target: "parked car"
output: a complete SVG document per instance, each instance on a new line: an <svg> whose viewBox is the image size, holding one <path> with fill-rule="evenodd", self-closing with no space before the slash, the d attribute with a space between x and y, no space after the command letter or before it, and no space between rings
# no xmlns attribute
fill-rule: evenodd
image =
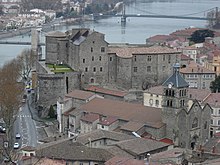
<svg viewBox="0 0 220 165"><path fill-rule="evenodd" d="M20 147L19 143L15 142L17 143L14 143L14 149L18 149Z"/></svg>
<svg viewBox="0 0 220 165"><path fill-rule="evenodd" d="M2 126L0 126L0 133L6 133L6 128Z"/></svg>
<svg viewBox="0 0 220 165"><path fill-rule="evenodd" d="M16 133L16 139L20 139L21 137L22 136L18 133Z"/></svg>

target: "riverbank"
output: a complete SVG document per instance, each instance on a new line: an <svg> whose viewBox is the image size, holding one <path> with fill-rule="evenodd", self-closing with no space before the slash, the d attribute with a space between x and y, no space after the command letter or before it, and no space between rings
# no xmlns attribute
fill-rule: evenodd
<svg viewBox="0 0 220 165"><path fill-rule="evenodd" d="M33 27L26 27L24 28L18 29L7 31L0 32L0 39L8 38L20 35L26 34L31 32L31 28Z"/></svg>

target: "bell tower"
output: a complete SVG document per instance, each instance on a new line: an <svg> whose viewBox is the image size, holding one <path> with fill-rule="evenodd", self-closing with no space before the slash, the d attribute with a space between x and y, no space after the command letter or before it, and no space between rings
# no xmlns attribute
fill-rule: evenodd
<svg viewBox="0 0 220 165"><path fill-rule="evenodd" d="M177 116L180 110L184 109L187 110L188 102L188 89L189 85L179 73L180 65L181 64L177 63L173 65L173 74L162 84L163 88L163 99L162 116L162 120L166 125L166 137L174 141L174 142L177 141L178 137L178 133Z"/></svg>

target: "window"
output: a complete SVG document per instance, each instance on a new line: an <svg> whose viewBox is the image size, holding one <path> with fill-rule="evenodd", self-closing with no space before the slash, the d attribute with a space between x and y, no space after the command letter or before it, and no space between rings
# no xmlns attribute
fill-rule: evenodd
<svg viewBox="0 0 220 165"><path fill-rule="evenodd" d="M91 52L93 52L93 48L91 46Z"/></svg>
<svg viewBox="0 0 220 165"><path fill-rule="evenodd" d="M165 68L167 67L163 66L162 67L162 71L165 72Z"/></svg>
<svg viewBox="0 0 220 165"><path fill-rule="evenodd" d="M101 68L100 66L100 72L104 71L103 70L102 66Z"/></svg>
<svg viewBox="0 0 220 165"><path fill-rule="evenodd" d="M163 55L163 61L165 61L165 55Z"/></svg>
<svg viewBox="0 0 220 165"><path fill-rule="evenodd" d="M198 127L198 119L195 117L192 124L192 128L194 128Z"/></svg>
<svg viewBox="0 0 220 165"><path fill-rule="evenodd" d="M105 47L101 47L101 52L105 52Z"/></svg>
<svg viewBox="0 0 220 165"><path fill-rule="evenodd" d="M147 72L151 72L151 66L147 66Z"/></svg>
<svg viewBox="0 0 220 165"><path fill-rule="evenodd" d="M207 120L204 124L204 129L207 129Z"/></svg>
<svg viewBox="0 0 220 165"><path fill-rule="evenodd" d="M86 72L88 72L88 68L86 66L85 71Z"/></svg>
<svg viewBox="0 0 220 165"><path fill-rule="evenodd" d="M213 114L213 109L211 109L211 114Z"/></svg>
<svg viewBox="0 0 220 165"><path fill-rule="evenodd" d="M110 61L112 61L112 57L110 57Z"/></svg>
<svg viewBox="0 0 220 165"><path fill-rule="evenodd" d="M155 102L156 107L157 106L159 106L159 101L157 99Z"/></svg>
<svg viewBox="0 0 220 165"><path fill-rule="evenodd" d="M220 120L218 120L218 125L220 125Z"/></svg>
<svg viewBox="0 0 220 165"><path fill-rule="evenodd" d="M94 67L93 70L93 72L96 72L96 67Z"/></svg>
<svg viewBox="0 0 220 165"><path fill-rule="evenodd" d="M103 60L102 59L101 55L100 57L99 55L99 61Z"/></svg>
<svg viewBox="0 0 220 165"><path fill-rule="evenodd" d="M137 72L137 67L134 67L134 72Z"/></svg>
<svg viewBox="0 0 220 165"><path fill-rule="evenodd" d="M151 56L147 56L147 61L151 61Z"/></svg>
<svg viewBox="0 0 220 165"><path fill-rule="evenodd" d="M137 59L135 55L134 57L134 61L138 60Z"/></svg>
<svg viewBox="0 0 220 165"><path fill-rule="evenodd" d="M83 63L85 63L85 59L83 59Z"/></svg>
<svg viewBox="0 0 220 165"><path fill-rule="evenodd" d="M101 128L104 129L104 125L102 125Z"/></svg>
<svg viewBox="0 0 220 165"><path fill-rule="evenodd" d="M153 104L153 100L151 98L149 101L150 106L151 105Z"/></svg>
<svg viewBox="0 0 220 165"><path fill-rule="evenodd" d="M213 119L211 119L210 123L213 124Z"/></svg>
<svg viewBox="0 0 220 165"><path fill-rule="evenodd" d="M92 56L92 61L94 61L94 56Z"/></svg>
<svg viewBox="0 0 220 165"><path fill-rule="evenodd" d="M169 55L168 58L168 63L170 63L171 57L171 55Z"/></svg>

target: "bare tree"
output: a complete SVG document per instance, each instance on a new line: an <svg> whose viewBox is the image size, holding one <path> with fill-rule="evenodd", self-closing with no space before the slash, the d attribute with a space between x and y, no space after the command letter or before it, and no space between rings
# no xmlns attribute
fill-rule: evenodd
<svg viewBox="0 0 220 165"><path fill-rule="evenodd" d="M2 146L7 157L11 160L11 145L13 140L12 139L12 134L14 122L16 118L14 117L17 113L20 107L22 98L23 91L23 84L18 82L19 78L20 66L16 60L14 60L4 65L3 68L0 68L0 78L1 76L0 83L0 115L3 119L5 123L6 129L6 136L4 140L8 142L9 146L10 147L5 148Z"/></svg>
<svg viewBox="0 0 220 165"><path fill-rule="evenodd" d="M24 49L21 53L17 58L18 59L16 59L20 68L20 75L23 81L24 80L26 81L30 75L30 73L34 65L35 59L35 57L32 51L30 50L32 49Z"/></svg>

